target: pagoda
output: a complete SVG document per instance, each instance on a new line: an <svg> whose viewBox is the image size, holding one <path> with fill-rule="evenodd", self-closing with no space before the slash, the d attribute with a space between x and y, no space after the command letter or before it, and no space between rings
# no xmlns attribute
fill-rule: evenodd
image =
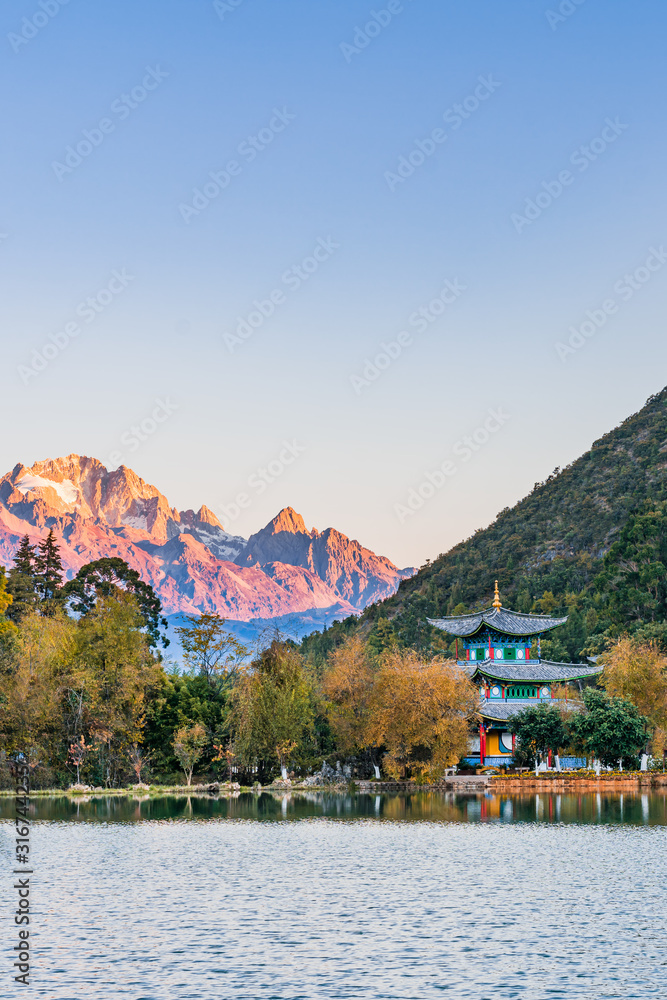
<svg viewBox="0 0 667 1000"><path fill-rule="evenodd" d="M490 608L476 613L428 620L433 626L455 637L457 663L467 671L474 683L479 684L480 702L479 746L475 736L471 749L472 756L463 759L465 763L488 765L507 764L515 749L514 735L508 730L508 720L522 709L541 704L557 704L552 697L553 685L593 677L603 669L591 663L560 663L541 659L541 636L568 621L566 616L557 618L546 615L515 612L502 607L496 580L494 601ZM537 658L531 658L531 647L537 642ZM459 658L461 641L464 659Z"/></svg>

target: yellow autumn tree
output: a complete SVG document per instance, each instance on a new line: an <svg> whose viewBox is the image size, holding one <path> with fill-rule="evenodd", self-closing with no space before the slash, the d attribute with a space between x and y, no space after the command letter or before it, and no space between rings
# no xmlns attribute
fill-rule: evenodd
<svg viewBox="0 0 667 1000"><path fill-rule="evenodd" d="M445 768L454 765L467 751L471 723L477 714L478 692L464 672L457 668L454 662L440 659L425 662L412 650L392 650L385 655L375 676L369 701L369 717L365 735L366 743L385 746L384 769L395 778L411 777L436 780L443 775Z"/></svg>
<svg viewBox="0 0 667 1000"><path fill-rule="evenodd" d="M609 695L629 700L649 719L653 727L667 730L667 658L659 649L655 643L640 642L625 635L603 656L604 668L602 681L606 690Z"/></svg>
<svg viewBox="0 0 667 1000"><path fill-rule="evenodd" d="M369 719L369 703L373 682L373 673L370 656L366 645L360 636L353 635L331 653L322 680L322 690L328 702L328 717L336 738L336 745L343 754L364 746Z"/></svg>
<svg viewBox="0 0 667 1000"><path fill-rule="evenodd" d="M0 685L0 747L11 757L20 754L34 767L39 765L48 766L58 754L58 747L62 740L63 718L63 677L67 674L75 645L76 624L62 614L47 618L34 613L24 617L20 630L14 627L9 648L4 650L2 677Z"/></svg>
<svg viewBox="0 0 667 1000"><path fill-rule="evenodd" d="M114 786L128 761L133 745L141 743L147 693L158 684L159 668L152 654L142 627L144 623L135 598L129 594L121 593L111 597L101 599L89 613L81 618L76 633L76 645L67 680L66 700L68 729L77 737L77 730L89 734L95 745L95 767L98 778Z"/></svg>

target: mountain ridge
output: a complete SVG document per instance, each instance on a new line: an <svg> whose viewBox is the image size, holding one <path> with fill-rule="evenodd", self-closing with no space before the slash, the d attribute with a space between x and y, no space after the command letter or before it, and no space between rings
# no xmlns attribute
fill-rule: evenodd
<svg viewBox="0 0 667 1000"><path fill-rule="evenodd" d="M151 585L162 601L165 614L213 612L239 621L278 617L320 609L333 609L341 616L357 613L378 594L386 596L414 569L401 569L333 529L307 531L303 517L288 506L252 537L257 540L250 554L246 538L226 532L214 511L202 504L198 510L178 511L157 488L123 465L109 472L98 459L74 454L37 462L29 467L19 463L0 479L0 563L9 566L24 534L35 544L53 527L59 541L64 568L70 579L84 563L107 556L121 557ZM302 552L315 542L318 546L318 560L304 558Z"/></svg>
<svg viewBox="0 0 667 1000"><path fill-rule="evenodd" d="M597 440L584 454L562 469L558 468L513 507L500 511L492 523L423 565L418 572L400 583L396 593L365 609L359 618L331 625L323 634L304 640L311 655L318 660L357 627L377 635L377 642L399 641L427 651L445 641L426 623L426 618L477 610L491 603L496 578L499 582L503 605L521 611L534 611L569 615L569 621L541 645L552 659L577 659L585 651L599 650L612 630L624 627L609 614L610 591L603 592L595 584L614 545L635 513L667 499L667 387L649 398L644 406ZM654 623L645 636L659 636Z"/></svg>

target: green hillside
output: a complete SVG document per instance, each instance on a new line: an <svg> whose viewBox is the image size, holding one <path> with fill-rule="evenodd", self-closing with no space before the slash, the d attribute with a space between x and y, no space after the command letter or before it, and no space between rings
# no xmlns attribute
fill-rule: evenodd
<svg viewBox="0 0 667 1000"><path fill-rule="evenodd" d="M380 649L391 643L415 646L427 654L441 647L446 638L427 624L426 618L481 608L491 603L494 580L498 579L504 606L520 610L570 614L570 621L542 645L544 657L574 661L585 653L599 652L610 638L627 630L665 642L667 635L667 449L667 387L615 429L594 443L590 450L566 468L556 470L519 503L500 512L492 524L425 565L412 579L402 582L396 595L367 609L359 619L350 618L304 640L303 648L315 663L349 634L360 627Z"/></svg>

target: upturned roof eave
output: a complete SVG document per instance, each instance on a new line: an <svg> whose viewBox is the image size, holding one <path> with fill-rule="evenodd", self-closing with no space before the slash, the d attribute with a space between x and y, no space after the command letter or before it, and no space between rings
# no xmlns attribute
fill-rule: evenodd
<svg viewBox="0 0 667 1000"><path fill-rule="evenodd" d="M428 622L436 628L461 638L470 638L479 632L484 625L499 632L516 636L533 636L548 631L565 623L568 616L556 618L548 615L535 615L512 611L508 609L491 607L483 611L465 615L437 618L427 618Z"/></svg>
<svg viewBox="0 0 667 1000"><path fill-rule="evenodd" d="M511 718L527 708L538 707L542 704L567 707L571 711L579 711L582 707L573 702L567 704L561 699L553 700L547 699L540 701L529 700L505 701L499 701L495 703L484 702L479 704L478 713L483 719L493 722L507 723Z"/></svg>
<svg viewBox="0 0 667 1000"><path fill-rule="evenodd" d="M475 669L469 674L472 681L479 675L498 681L510 683L520 683L532 681L536 683L567 681L584 679L598 675L604 670L602 666L591 666L581 663L568 664L551 661L542 661L531 665L509 660L503 665L510 669L516 670L526 666L523 676L510 676L506 673L498 673L490 665L496 662L489 659L475 664ZM528 672L528 666L552 668L566 668L561 672L555 670L555 676L548 677ZM571 673L570 670L578 669L578 673Z"/></svg>

